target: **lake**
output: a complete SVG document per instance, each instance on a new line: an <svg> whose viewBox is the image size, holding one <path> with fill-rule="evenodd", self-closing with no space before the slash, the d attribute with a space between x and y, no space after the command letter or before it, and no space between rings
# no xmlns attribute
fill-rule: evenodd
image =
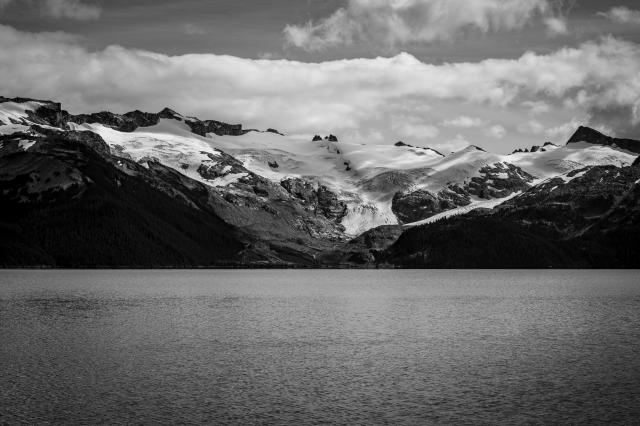
<svg viewBox="0 0 640 426"><path fill-rule="evenodd" d="M630 271L233 271L0 271L0 423L106 423L167 424L186 423L247 424L400 424L637 423L640 416L640 272Z"/></svg>

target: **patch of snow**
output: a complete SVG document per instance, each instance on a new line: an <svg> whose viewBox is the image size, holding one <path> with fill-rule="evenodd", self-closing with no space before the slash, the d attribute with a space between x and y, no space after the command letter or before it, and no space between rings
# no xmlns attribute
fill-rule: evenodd
<svg viewBox="0 0 640 426"><path fill-rule="evenodd" d="M122 147L122 152L131 156L135 162L145 158L154 158L163 164L172 168L183 174L206 184L212 183L204 178L196 171L202 163L212 163L211 156L220 157L220 152L212 147L210 140L192 133L187 125L181 121L170 119L161 119L157 125L148 127L142 127L131 133L121 132L100 124L84 124L68 123L72 130L80 131L87 130L92 131L100 135L112 149L117 146ZM181 166L186 165L190 166L186 170Z"/></svg>
<svg viewBox="0 0 640 426"><path fill-rule="evenodd" d="M26 151L34 145L35 145L36 141L28 140L20 140L19 143L19 148L24 149L22 150Z"/></svg>
<svg viewBox="0 0 640 426"><path fill-rule="evenodd" d="M23 132L29 129L28 118L26 111L35 111L45 104L38 102L30 101L22 103L12 102L8 102L0 103L0 121L6 124L1 126L0 127L0 134L12 134L18 132ZM19 123L17 124L12 123L12 121Z"/></svg>
<svg viewBox="0 0 640 426"><path fill-rule="evenodd" d="M505 202L521 194L521 192L517 192L503 198L488 200L475 200L469 205L446 211L433 216L425 220L403 225L406 227L412 227L432 223L438 220L468 213L473 210L479 208L483 208L492 209Z"/></svg>
<svg viewBox="0 0 640 426"><path fill-rule="evenodd" d="M362 203L349 204L347 214L340 223L345 227L345 234L352 236L356 236L376 227L384 225L394 225L398 224L398 220L391 210L391 203L386 203L366 202Z"/></svg>
<svg viewBox="0 0 640 426"><path fill-rule="evenodd" d="M14 102L6 102L0 103L0 120L5 121L10 121L9 118L16 120L20 120L28 117L25 111L35 111L44 105L44 103L32 101L24 102L22 103Z"/></svg>
<svg viewBox="0 0 640 426"><path fill-rule="evenodd" d="M560 175L559 177L563 179L565 183L571 182L573 180L581 177L585 175L589 170L587 169L577 173L573 176L570 177L566 174Z"/></svg>
<svg viewBox="0 0 640 426"><path fill-rule="evenodd" d="M635 159L635 155L631 155L625 152L606 146L578 143L580 144L572 144L552 150L531 155L531 153L520 153L510 156L508 161L521 168L526 172L540 179L545 179L565 174L577 169L580 169L588 166L609 165L614 165L620 167L627 166Z"/></svg>

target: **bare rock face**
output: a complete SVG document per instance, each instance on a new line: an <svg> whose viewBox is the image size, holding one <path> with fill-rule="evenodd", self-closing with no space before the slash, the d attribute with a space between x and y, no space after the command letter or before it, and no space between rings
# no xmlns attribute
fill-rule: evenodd
<svg viewBox="0 0 640 426"><path fill-rule="evenodd" d="M610 137L588 127L581 126L567 143L567 145L575 143L584 142L598 145L611 146L615 146L636 153L640 154L640 141L628 139L622 139Z"/></svg>
<svg viewBox="0 0 640 426"><path fill-rule="evenodd" d="M467 205L471 202L467 194L459 189L459 187L452 187L442 190L435 194L426 190L419 190L407 193L396 193L392 201L392 210L401 222L406 223L416 222L430 217L448 210Z"/></svg>
<svg viewBox="0 0 640 426"><path fill-rule="evenodd" d="M293 196L301 200L305 203L311 205L316 205L318 201L317 193L314 186L310 183L302 179L298 178L288 178L281 181L281 186L289 192Z"/></svg>
<svg viewBox="0 0 640 426"><path fill-rule="evenodd" d="M640 157L639 157L633 162L632 166L640 166Z"/></svg>
<svg viewBox="0 0 640 426"><path fill-rule="evenodd" d="M346 203L340 201L335 193L331 191L325 186L320 186L316 189L314 185L300 178L289 178L281 181L281 186L294 197L302 201L304 205L308 206L312 210L320 213L325 217L333 221L338 222L346 215L347 211Z"/></svg>
<svg viewBox="0 0 640 426"><path fill-rule="evenodd" d="M241 124L229 124L213 120L207 120L203 121L194 119L188 119L184 121L191 129L192 133L202 136L206 136L206 134L211 133L221 136L239 136L246 133L243 129Z"/></svg>
<svg viewBox="0 0 640 426"><path fill-rule="evenodd" d="M158 113L148 113L137 110L123 114L116 114L109 112L104 112L67 116L65 121L71 121L78 124L88 123L90 124L97 123L102 124L123 132L132 132L141 127L149 127L158 124L160 119L173 119L181 121L188 125L193 133L205 137L209 132L220 136L227 135L238 136L246 133L240 124L229 124L213 120L201 120L189 117L184 117L176 112L168 108L165 108Z"/></svg>
<svg viewBox="0 0 640 426"><path fill-rule="evenodd" d="M61 141L75 143L88 146L97 152L102 155L110 155L110 149L108 145L100 135L90 131L61 131L49 129L35 125L30 127L40 135L45 136L50 142Z"/></svg>
<svg viewBox="0 0 640 426"><path fill-rule="evenodd" d="M520 148L513 151L512 154L521 153L527 153L532 152L530 153L541 152L545 152L551 147L557 147L557 145L551 142L545 142L543 146L542 147L535 145L530 148L532 149L529 149L525 148L524 150Z"/></svg>
<svg viewBox="0 0 640 426"><path fill-rule="evenodd" d="M58 127L65 127L69 114L65 111L62 110L60 103L50 102L52 103L47 103L41 107L32 114L29 110L27 113L34 122L38 122L37 117L45 122L41 124L47 124L51 126Z"/></svg>
<svg viewBox="0 0 640 426"><path fill-rule="evenodd" d="M156 115L153 120L153 115L143 115L146 114L138 111L131 112L123 115L111 113L112 112L103 111L103 112L88 114L72 115L68 117L68 121L79 124L101 124L122 132L132 132L142 125L150 126L158 123L159 119Z"/></svg>
<svg viewBox="0 0 640 426"><path fill-rule="evenodd" d="M211 163L202 162L196 171L205 179L212 180L230 174L245 173L249 173L247 169L243 166L241 162L229 155L221 152L219 156L214 156L210 154L206 154L211 158Z"/></svg>
<svg viewBox="0 0 640 426"><path fill-rule="evenodd" d="M522 191L528 189L533 181L534 177L513 164L505 163L497 163L491 166L486 166L480 169L481 177L473 177L468 185L467 192L480 198L489 199L506 197L515 192Z"/></svg>
<svg viewBox="0 0 640 426"><path fill-rule="evenodd" d="M481 176L471 178L469 182L463 185L450 185L436 193L425 190L420 190L409 192L397 192L392 201L392 210L402 223L411 223L426 219L440 213L471 204L471 196L485 199L504 198L516 192L527 190L535 178L513 164L505 163L497 163L480 169Z"/></svg>
<svg viewBox="0 0 640 426"><path fill-rule="evenodd" d="M318 206L323 215L329 219L337 221L341 220L347 213L347 207L345 203L341 201L339 201L337 195L331 191L325 186L320 186L317 191Z"/></svg>

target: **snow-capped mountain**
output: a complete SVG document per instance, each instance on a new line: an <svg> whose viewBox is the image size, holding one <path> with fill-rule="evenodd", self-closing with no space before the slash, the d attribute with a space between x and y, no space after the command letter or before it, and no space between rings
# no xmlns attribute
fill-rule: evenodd
<svg viewBox="0 0 640 426"><path fill-rule="evenodd" d="M286 136L273 129L267 131L245 130L242 126L184 116L167 108L158 113L132 112L126 114L100 113L73 115L63 110L60 104L46 101L0 98L0 182L4 189L3 195L19 205L67 195L78 197L97 183L86 168L87 158L70 156L67 151L80 144L94 151L120 174L144 180L154 188L190 207L208 211L243 235L237 238L243 245L242 256L259 262L286 261L288 251L298 260L302 252L311 260L321 251L381 226L406 225L410 227L481 208L493 208L530 190L558 180L567 183L576 178L575 171L595 166L628 167L636 160L640 142L614 139L587 128L580 128L565 147L550 144L505 155L490 153L473 145L447 156L427 147L414 147L401 142L383 145L359 144L330 137L302 137Z"/></svg>

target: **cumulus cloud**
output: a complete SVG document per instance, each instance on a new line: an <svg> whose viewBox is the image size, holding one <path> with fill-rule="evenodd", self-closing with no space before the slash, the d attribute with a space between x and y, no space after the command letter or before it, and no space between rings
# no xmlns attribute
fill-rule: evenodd
<svg viewBox="0 0 640 426"><path fill-rule="evenodd" d="M480 127L485 125L485 121L479 118L473 117L464 116L460 116L452 119L448 119L443 122L443 126L447 127L458 128L467 128Z"/></svg>
<svg viewBox="0 0 640 426"><path fill-rule="evenodd" d="M393 119L391 127L392 131L398 134L399 137L404 138L408 138L412 140L432 139L438 137L440 134L440 129L436 126L408 121L400 121Z"/></svg>
<svg viewBox="0 0 640 426"><path fill-rule="evenodd" d="M44 5L47 14L55 18L66 18L80 20L88 20L97 19L100 17L102 9L97 5L84 3L79 0L45 0Z"/></svg>
<svg viewBox="0 0 640 426"><path fill-rule="evenodd" d="M207 33L206 29L196 24L192 23L185 23L182 27L185 34L189 35L190 36L194 36L203 35Z"/></svg>
<svg viewBox="0 0 640 426"><path fill-rule="evenodd" d="M501 125L494 125L485 130L485 133L488 137L496 139L503 139L508 131Z"/></svg>
<svg viewBox="0 0 640 426"><path fill-rule="evenodd" d="M541 101L526 101L522 103L522 106L529 110L529 115L534 116L550 112L551 110L551 106L545 102Z"/></svg>
<svg viewBox="0 0 640 426"><path fill-rule="evenodd" d="M609 37L547 54L527 53L516 59L489 59L473 63L427 64L406 53L387 58L356 59L311 63L282 60L249 59L211 54L196 54L173 56L115 46L91 52L73 37L62 33L25 33L6 26L0 27L0 94L55 99L76 113L108 109L123 112L137 108L154 112L167 105L186 114L263 128L274 127L287 133L308 134L331 132L344 137L375 134L392 143L406 133L415 138L404 141L418 143L431 135L434 142L472 140L476 145L489 136L485 132L462 126L437 129L432 123L464 124L459 118L482 116L487 124L516 129L520 123L534 120L528 114L536 106L548 108L549 113L535 118L543 129L558 126L576 116L587 117L594 123L616 117L616 132L629 134L638 130L640 122L640 45ZM532 129L539 136L545 134L537 127ZM503 132L496 127L493 133L497 136Z"/></svg>
<svg viewBox="0 0 640 426"><path fill-rule="evenodd" d="M102 9L98 4L92 3L86 3L80 0L39 0L35 1L29 0L0 0L0 12L11 4L20 1L31 7L35 5L39 8L44 15L57 19L92 20L98 19L102 13Z"/></svg>
<svg viewBox="0 0 640 426"><path fill-rule="evenodd" d="M332 46L357 42L367 42L373 45L391 47L413 43L426 43L451 40L463 32L471 31L485 33L514 30L522 28L535 18L543 18L550 33L554 35L564 34L568 31L565 20L558 14L562 13L565 0L364 0L349 0L346 6L338 9L328 17L315 22L310 21L302 25L287 25L284 30L285 38L289 44L310 51L323 49Z"/></svg>
<svg viewBox="0 0 640 426"><path fill-rule="evenodd" d="M519 125L517 129L520 133L527 134L531 134L538 135L543 133L545 129L544 125L538 121L534 120L530 120L532 121L525 122Z"/></svg>
<svg viewBox="0 0 640 426"><path fill-rule="evenodd" d="M551 16L545 19L544 22L547 28L547 32L551 37L565 35L569 33L568 25L565 19L558 17Z"/></svg>
<svg viewBox="0 0 640 426"><path fill-rule="evenodd" d="M632 10L625 6L618 6L620 7L615 7L606 12L599 12L598 15L606 18L616 23L627 24L640 24L640 10Z"/></svg>

